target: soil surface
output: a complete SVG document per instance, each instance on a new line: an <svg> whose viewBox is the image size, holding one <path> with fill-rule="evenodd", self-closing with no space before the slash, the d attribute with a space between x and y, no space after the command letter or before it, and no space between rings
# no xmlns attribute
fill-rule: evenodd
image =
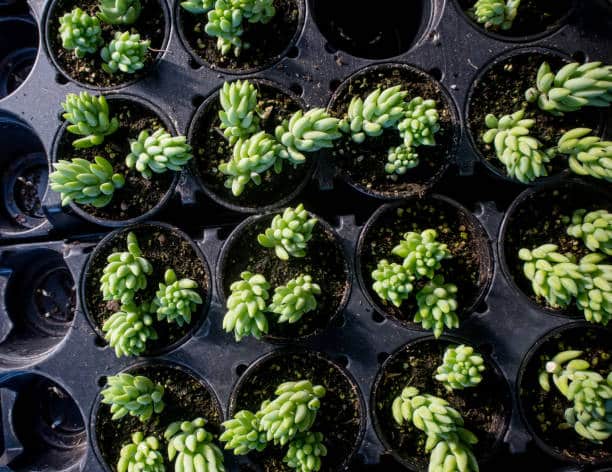
<svg viewBox="0 0 612 472"><path fill-rule="evenodd" d="M214 435L216 444L219 445L218 438L222 416L221 410L216 398L208 386L188 372L180 368L157 364L149 364L128 370L129 374L146 376L154 382L163 385L164 391L163 400L165 404L164 410L159 414L154 414L149 421L143 423L136 417L127 415L118 420L111 420L110 405L100 403L96 414L95 437L102 457L112 471L116 472L116 465L120 456L120 451L123 446L131 442L131 435L140 430L146 437L152 435L158 438L161 444L160 451L164 458L166 470L174 470L174 466L167 458L165 442L163 435L167 427L175 421L191 421L196 418L201 417L207 420L205 429Z"/></svg>
<svg viewBox="0 0 612 472"><path fill-rule="evenodd" d="M357 387L349 380L341 369L331 362L316 355L303 353L292 354L282 353L263 362L244 379L238 391L234 393L236 400L234 411L245 409L256 412L263 401L274 398L274 391L283 382L308 379L315 385L322 385L327 389L325 397L321 399L321 406L311 431L324 433L324 443L328 450L328 455L322 459L322 472L337 471L354 451L360 434L362 412ZM286 453L286 448L270 444L262 453L249 453L250 458L262 467L263 472L289 472L293 471L281 461Z"/></svg>
<svg viewBox="0 0 612 472"><path fill-rule="evenodd" d="M76 149L72 146L72 142L81 136L67 132L65 126L61 131L57 148L57 154L53 160L80 158L93 162L96 155L107 159L113 167L115 173L119 173L125 176L125 185L121 188L115 190L111 202L103 208L96 208L90 205L78 205L89 214L95 217L107 220L118 221L130 219L140 216L154 208L164 197L170 188L175 177L175 172L169 171L162 174L154 173L151 179L146 179L135 169L129 169L125 163L125 159L130 152L130 141L136 139L142 130L154 130L160 127L167 129L166 124L149 108L134 101L109 97L110 116L119 118L120 126L116 132L106 137L103 144L85 149Z"/></svg>
<svg viewBox="0 0 612 472"><path fill-rule="evenodd" d="M486 369L483 373L483 380L476 387L449 391L433 377L438 366L442 364L444 351L452 342L427 340L408 345L396 354L385 364L379 381L373 394L375 420L378 424L377 428L389 445L402 459L411 463L419 470L425 470L431 454L425 452L426 435L409 423L399 426L392 417L391 407L394 400L406 386L416 387L422 395L427 393L444 399L461 414L465 422L465 428L474 433L478 439L478 443L472 449L480 463L493 455L505 432L507 419L511 411L511 402L507 384L490 362L485 357Z"/></svg>
<svg viewBox="0 0 612 472"><path fill-rule="evenodd" d="M270 225L274 215L268 215L246 226L241 233L232 243L228 250L224 266L222 267L223 287L226 298L230 293L230 284L240 279L240 273L246 270L264 275L271 286L269 293L270 297L268 302L272 301L275 288L285 284L290 280L300 275L311 275L314 282L320 285L322 294L316 296L318 306L314 311L307 313L296 323L277 323L275 314L269 312L269 338L289 339L318 333L328 327L333 317L337 315L339 308L344 301L349 288L347 264L341 247L334 233L319 221L313 230L313 236L309 242L306 256L302 258L291 257L288 261L283 261L275 255L274 249L265 248L257 242L257 236L265 231Z"/></svg>
<svg viewBox="0 0 612 472"><path fill-rule="evenodd" d="M596 462L606 462L612 460L612 452L609 441L601 445L594 444L579 436L573 428L561 429L558 426L565 421L563 412L572 405L556 388L551 379L551 390L547 393L542 390L538 381L538 374L548 360L559 352L567 350L583 350L581 358L591 363L591 369L606 377L612 369L612 337L609 332L603 329L583 328L579 327L570 329L549 339L538 349L526 367L520 388L520 394L525 414L529 423L539 437L546 445L565 458L585 464Z"/></svg>
<svg viewBox="0 0 612 472"><path fill-rule="evenodd" d="M170 268L174 269L178 279L189 278L198 283L198 291L204 302L192 316L191 324L180 327L175 323L168 323L167 320L155 321L154 325L159 338L154 341L150 341L144 355L153 355L182 340L199 327L207 315L203 309L210 289L210 281L204 264L190 242L171 229L153 225L141 225L131 230L136 234L143 256L153 265L153 274L147 278L147 288L136 293L135 298L136 303L149 302L153 299L166 270ZM102 246L97 248L88 266L89 270L86 275L84 296L87 313L99 334L102 334L102 326L107 319L120 309L120 303L115 301L104 301L100 289L100 280L109 255L114 252L126 251L126 240L128 231L124 230Z"/></svg>
<svg viewBox="0 0 612 472"><path fill-rule="evenodd" d="M449 103L440 86L437 82L424 73L409 69L393 67L371 69L350 79L338 89L329 108L332 115L342 118L346 115L351 99L355 96L365 97L378 88L384 89L393 86L400 85L409 93L405 101L420 96L426 99L436 99L439 116L440 130L435 134L436 146L421 146L416 149L420 159L420 164L402 176L387 174L384 169L387 159L389 149L398 146L403 142L396 128L387 128L380 137L367 137L362 144L355 143L349 135L343 136L334 145L332 156L342 175L349 183L366 192L390 198L412 196L423 193L442 177L452 158L456 147L453 118Z"/></svg>
<svg viewBox="0 0 612 472"><path fill-rule="evenodd" d="M63 15L70 12L76 7L80 8L91 16L97 15L99 0L57 0L50 11L47 29L51 53L58 64L69 77L76 81L98 87L112 87L128 83L139 79L148 74L152 66L163 53L162 49L164 45L167 18L165 12L159 0L141 0L142 11L136 22L130 25L110 25L100 21L104 43L96 53L87 55L83 58L77 58L72 50L67 50L62 47L62 42L59 30L60 25L59 20ZM104 62L100 56L100 52L104 46L110 43L117 31L135 33L139 33L142 40L150 40L150 46L144 62L145 67L133 74L124 73L119 71L113 74L106 73L101 66Z"/></svg>

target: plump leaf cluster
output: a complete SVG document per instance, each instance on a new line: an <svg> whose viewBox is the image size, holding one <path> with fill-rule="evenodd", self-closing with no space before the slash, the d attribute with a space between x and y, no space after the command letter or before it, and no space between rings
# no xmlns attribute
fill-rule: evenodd
<svg viewBox="0 0 612 472"><path fill-rule="evenodd" d="M440 130L439 119L439 114L436 108L436 101L431 99L426 100L421 97L415 97L405 105L402 119L398 124L398 129L406 147L410 149L420 146L431 146L435 145L435 134Z"/></svg>
<svg viewBox="0 0 612 472"><path fill-rule="evenodd" d="M221 123L221 129L231 145L233 145L240 139L245 139L252 135L256 134L259 130L260 119L258 109L258 92L254 85L248 81L237 80L233 82L225 82L219 93L219 97L221 108L219 112L219 116Z"/></svg>
<svg viewBox="0 0 612 472"><path fill-rule="evenodd" d="M141 131L137 139L131 141L130 146L131 151L126 158L126 164L128 168L134 168L141 173L143 177L150 179L153 173L161 174L170 170L180 172L182 169L193 156L191 150L191 146L187 144L185 136L171 136L164 128L159 128L152 133L147 130Z"/></svg>
<svg viewBox="0 0 612 472"><path fill-rule="evenodd" d="M198 305L203 303L201 296L197 291L198 285L196 281L186 278L182 279L178 279L174 270L168 269L164 275L164 282L159 284L159 288L152 303L152 311L156 310L158 322L165 319L169 323L175 323L180 327L191 323L192 315L197 309Z"/></svg>
<svg viewBox="0 0 612 472"><path fill-rule="evenodd" d="M417 167L419 164L419 156L412 148L408 147L404 144L389 149L388 152L387 162L385 166L385 172L388 174L404 175L408 170Z"/></svg>
<svg viewBox="0 0 612 472"><path fill-rule="evenodd" d="M81 92L79 95L75 94L67 94L65 102L61 104L65 112L62 117L71 124L66 128L69 132L84 137L74 141L72 145L76 148L86 148L96 146L102 144L106 136L113 134L119 127L119 123L116 117L110 118L110 113L108 104L104 96L93 96L86 92Z"/></svg>
<svg viewBox="0 0 612 472"><path fill-rule="evenodd" d="M590 135L592 129L586 128L576 128L567 132L560 138L557 148L558 152L569 156L569 167L572 172L582 176L589 176L607 181L612 183L612 141L602 141L598 136Z"/></svg>
<svg viewBox="0 0 612 472"><path fill-rule="evenodd" d="M154 436L149 436L145 438L143 432L137 432L132 435L132 442L122 447L119 460L117 466L117 472L165 472L165 468L163 456L159 450L160 446L159 440Z"/></svg>
<svg viewBox="0 0 612 472"><path fill-rule="evenodd" d="M298 434L290 443L286 454L282 461L299 472L315 472L320 470L322 464L321 457L327 456L327 449L323 443L324 438L321 432L309 432Z"/></svg>
<svg viewBox="0 0 612 472"><path fill-rule="evenodd" d="M402 302L408 298L413 290L413 283L416 277L411 273L402 265L394 262L390 263L387 259L383 259L378 262L377 268L372 273L372 278L374 281L372 287L375 292L381 299L389 301L397 307L401 306Z"/></svg>
<svg viewBox="0 0 612 472"><path fill-rule="evenodd" d="M102 329L105 334L105 339L111 348L114 348L117 357L126 356L140 356L146 349L146 342L158 339L158 335L153 325L153 318L149 313L148 306L144 305L138 305L131 302L122 305L120 310L109 317L104 323Z"/></svg>
<svg viewBox="0 0 612 472"><path fill-rule="evenodd" d="M97 17L89 15L78 7L61 17L59 30L62 41L63 49L72 50L77 58L82 58L89 54L94 54L103 43L102 32L99 19Z"/></svg>
<svg viewBox="0 0 612 472"><path fill-rule="evenodd" d="M101 393L102 397L102 403L110 405L110 410L113 415L111 420L118 420L128 414L137 417L143 422L148 420L152 417L153 413L158 414L162 412L165 406L163 401L164 387L155 383L145 376L136 376L126 373L121 373L117 375L107 377L107 386Z"/></svg>
<svg viewBox="0 0 612 472"><path fill-rule="evenodd" d="M289 260L290 257L300 258L306 255L308 242L312 239L312 232L318 221L316 218L310 216L302 203L294 208L289 207L285 209L283 213L275 216L272 221L271 225L266 229L264 233L258 235L258 243L262 246L268 248L273 248L277 257L282 260Z"/></svg>
<svg viewBox="0 0 612 472"><path fill-rule="evenodd" d="M594 252L601 252L612 257L612 214L604 209L597 210L589 212L585 209L578 209L572 214L571 223L567 230L567 234L575 238L581 239L587 248Z"/></svg>
<svg viewBox="0 0 612 472"><path fill-rule="evenodd" d="M191 421L175 422L170 424L164 433L164 437L168 443L168 459L174 462L175 471L212 472L224 472L223 454L219 447L213 442L213 435L205 429L206 419L199 417Z"/></svg>
<svg viewBox="0 0 612 472"><path fill-rule="evenodd" d="M459 318L456 311L459 306L456 299L457 287L453 283L445 284L442 275L437 275L420 290L416 295L418 310L414 318L414 322L420 322L423 328L428 330L432 330L436 339L442 335L444 328L451 329L455 329L459 327Z"/></svg>
<svg viewBox="0 0 612 472"><path fill-rule="evenodd" d="M481 355L473 349L473 346L461 345L448 347L445 352L443 358L443 363L437 369L435 377L436 380L443 383L448 390L460 390L477 386L482 380L482 373L485 369L484 361Z"/></svg>
<svg viewBox="0 0 612 472"><path fill-rule="evenodd" d="M396 246L392 249L392 253L397 256L403 258L403 266L416 278L426 277L430 279L434 277L435 272L441 267L441 261L450 258L451 255L446 244L437 241L437 232L432 229L426 229L420 233L416 232L408 232L404 234L404 239Z"/></svg>
<svg viewBox="0 0 612 472"><path fill-rule="evenodd" d="M102 69L109 74L113 74L119 71L128 74L132 74L143 68L146 57L150 44L150 40L143 40L138 33L133 33L127 32L116 32L114 38L101 51L101 57L103 60Z"/></svg>
<svg viewBox="0 0 612 472"><path fill-rule="evenodd" d="M478 0L468 12L477 23L481 24L487 29L494 30L498 29L507 30L511 28L514 20L517 15L521 0Z"/></svg>
<svg viewBox="0 0 612 472"><path fill-rule="evenodd" d="M234 455L245 455L252 451L263 451L267 445L266 433L260 429L259 416L247 410L242 410L235 414L233 418L223 423L224 431L220 437L220 441L226 443L225 450L233 450Z"/></svg>
<svg viewBox="0 0 612 472"><path fill-rule="evenodd" d="M210 11L214 6L216 0L189 0L181 2L181 7L193 14L204 14Z"/></svg>
<svg viewBox="0 0 612 472"><path fill-rule="evenodd" d="M142 11L142 6L140 0L100 0L99 7L99 11L97 15L99 19L108 24L115 25L131 25L138 19Z"/></svg>
<svg viewBox="0 0 612 472"><path fill-rule="evenodd" d="M273 296L272 302L268 308L270 312L278 315L277 323L296 323L307 313L316 309L317 305L316 295L321 295L321 289L319 285L315 283L310 275L301 275L291 280L285 285L275 288L275 292Z"/></svg>

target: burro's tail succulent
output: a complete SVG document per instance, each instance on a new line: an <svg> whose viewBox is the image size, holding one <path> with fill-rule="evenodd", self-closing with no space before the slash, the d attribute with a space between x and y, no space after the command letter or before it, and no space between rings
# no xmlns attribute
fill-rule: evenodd
<svg viewBox="0 0 612 472"><path fill-rule="evenodd" d="M128 168L134 168L141 173L143 177L150 179L154 173L163 173L169 170L180 172L182 169L193 156L191 150L191 146L187 144L185 136L172 136L164 128L159 128L152 133L148 130L144 130L140 132L137 139L131 141L130 145L131 151L126 158L126 164Z"/></svg>
<svg viewBox="0 0 612 472"><path fill-rule="evenodd" d="M404 175L410 169L417 167L419 164L419 156L412 148L408 147L404 144L398 145L400 146L390 148L388 152L387 162L385 165L385 172L388 174Z"/></svg>
<svg viewBox="0 0 612 472"><path fill-rule="evenodd" d="M372 278L374 281L372 287L379 297L390 302L397 307L400 307L403 301L407 299L414 288L412 283L416 277L410 273L403 265L395 263L389 263L389 260L384 259L378 262L377 268L372 273Z"/></svg>
<svg viewBox="0 0 612 472"><path fill-rule="evenodd" d="M101 0L99 4L99 11L97 15L104 23L115 25L132 25L139 17L142 10L142 6L140 0Z"/></svg>
<svg viewBox="0 0 612 472"><path fill-rule="evenodd" d="M567 230L567 234L573 237L581 239L589 250L595 252L600 251L612 257L612 214L605 209L601 209L588 212L586 209L578 209L572 214L571 223Z"/></svg>
<svg viewBox="0 0 612 472"><path fill-rule="evenodd" d="M579 175L592 177L612 182L612 141L602 141L598 136L590 135L592 130L588 128L576 128L567 132L560 138L557 148L558 152L565 154L569 156L569 168L575 173Z"/></svg>
<svg viewBox="0 0 612 472"><path fill-rule="evenodd" d="M485 369L484 361L481 355L474 351L473 347L461 344L463 345L451 346L446 350L443 357L443 363L437 369L435 379L443 383L448 390L463 389L477 386L482 380L482 373Z"/></svg>
<svg viewBox="0 0 612 472"><path fill-rule="evenodd" d="M157 313L157 319L160 321L165 319L170 323L175 323L180 327L191 323L192 315L197 309L197 305L202 304L202 299L200 295L197 291L199 285L195 281L187 278L179 279L173 269L167 269L164 275L164 282L159 284L159 288L150 308Z"/></svg>
<svg viewBox="0 0 612 472"><path fill-rule="evenodd" d="M164 438L168 441L168 460L174 461L175 471L212 472L224 472L223 454L217 445L213 443L213 435L205 429L206 419L199 417L191 421L175 422L170 424L167 428L164 434Z"/></svg>
<svg viewBox="0 0 612 472"><path fill-rule="evenodd" d="M120 452L120 457L117 466L117 472L165 472L164 460L160 450L160 444L158 438L154 436L149 436L145 438L143 432L135 432L132 436L132 442L123 446Z"/></svg>
<svg viewBox="0 0 612 472"><path fill-rule="evenodd" d="M122 305L121 310L113 314L103 325L102 329L105 333L105 338L111 348L114 348L117 357L126 356L137 356L143 353L146 349L146 343L150 340L155 340L159 337L153 326L153 319L148 312L149 308L146 306L138 306L133 303L128 304Z"/></svg>
<svg viewBox="0 0 612 472"><path fill-rule="evenodd" d="M260 431L259 416L247 410L242 410L235 414L233 418L223 423L224 431L219 438L221 442L226 442L225 450L233 450L234 455L244 455L254 450L262 452L267 447L266 432Z"/></svg>
<svg viewBox="0 0 612 472"><path fill-rule="evenodd" d="M258 93L256 88L251 82L238 80L233 82L225 82L219 93L219 99L221 107L219 114L222 129L230 144L233 145L240 139L245 139L259 131L259 127L260 119L257 111L258 103Z"/></svg>
<svg viewBox="0 0 612 472"><path fill-rule="evenodd" d="M269 311L278 315L277 322L282 323L296 323L306 314L316 309L317 305L317 301L316 296L321 294L321 289L319 285L315 283L310 275L301 275L291 280L285 285L275 288L275 292L271 303L268 309Z"/></svg>
<svg viewBox="0 0 612 472"><path fill-rule="evenodd" d="M243 337L251 335L258 339L268 332L268 321L265 312L269 295L268 291L270 286L263 275L256 274L246 271L241 273L241 280L235 282L231 284L230 289L231 293L226 302L227 312L224 317L223 322L223 327L227 333L234 331L236 341L240 341Z"/></svg>
<svg viewBox="0 0 612 472"><path fill-rule="evenodd" d="M521 0L478 0L468 12L474 18L476 22L482 24L487 29L498 29L507 30L511 28L514 20L517 15Z"/></svg>
<svg viewBox="0 0 612 472"><path fill-rule="evenodd" d="M142 40L139 34L127 32L116 32L114 37L109 44L102 49L100 55L103 60L102 69L109 74L113 74L119 71L128 74L132 74L144 68L146 57L150 44L150 40Z"/></svg>
<svg viewBox="0 0 612 472"><path fill-rule="evenodd" d="M65 102L61 104L65 112L63 116L70 124L66 129L71 133L85 137L76 140L72 143L75 148L86 148L102 144L106 136L113 134L119 127L119 122L116 117L110 118L109 113L110 113L108 104L104 96L93 96L86 92L82 92L78 95L74 94L67 94Z"/></svg>
<svg viewBox="0 0 612 472"><path fill-rule="evenodd" d="M152 417L153 413L158 414L162 412L165 406L163 401L164 387L155 383L145 376L136 376L126 373L121 373L117 375L107 377L107 386L101 393L103 398L102 403L110 405L110 410L113 415L112 420L118 420L128 414L137 417L143 422L148 420Z"/></svg>
<svg viewBox="0 0 612 472"><path fill-rule="evenodd" d="M414 318L414 322L421 323L423 329L432 330L436 338L440 337L445 327L451 329L459 327L459 319L456 311L458 307L456 296L458 290L456 285L450 283L445 284L444 279L441 275L437 275L420 290L416 295L418 310Z"/></svg>
<svg viewBox="0 0 612 472"><path fill-rule="evenodd" d="M323 443L324 438L322 433L318 432L305 432L297 435L290 443L286 454L282 461L299 472L316 472L320 470L321 466L321 457L327 456L327 449Z"/></svg>
<svg viewBox="0 0 612 472"><path fill-rule="evenodd" d="M404 234L404 238L398 245L393 248L392 253L404 259L403 265L408 272L416 278L426 277L430 279L434 277L435 273L441 266L441 261L450 258L451 254L446 244L437 241L437 231L433 229L426 229L420 233L416 232L408 232Z"/></svg>
<svg viewBox="0 0 612 472"><path fill-rule="evenodd" d="M435 100L431 99L426 100L421 97L416 97L407 103L404 109L404 114L398 125L398 129L405 145L409 148L421 146L431 146L435 145L435 134L440 130L439 119L439 114L436 108L437 105Z"/></svg>
<svg viewBox="0 0 612 472"><path fill-rule="evenodd" d="M97 17L91 16L77 7L60 18L60 24L59 31L62 41L63 49L72 50L77 58L82 58L89 54L94 54L103 43L102 32L99 19Z"/></svg>
<svg viewBox="0 0 612 472"><path fill-rule="evenodd" d="M204 14L213 9L216 0L188 0L180 3L181 7L193 14Z"/></svg>
<svg viewBox="0 0 612 472"><path fill-rule="evenodd" d="M600 253L592 253L582 258L579 263L579 269L586 279L585 283L581 286L576 300L578 308L583 312L586 320L593 323L598 323L606 326L612 318L612 264L606 263L606 257Z"/></svg>
<svg viewBox="0 0 612 472"><path fill-rule="evenodd" d="M439 441L432 451L428 468L428 472L479 472L479 467L476 458L468 445L460 441L451 441Z"/></svg>
<svg viewBox="0 0 612 472"><path fill-rule="evenodd" d="M289 207L284 210L282 214L276 215L273 219L271 225L266 229L264 233L258 235L258 243L262 246L268 248L274 248L276 256L282 260L287 260L291 257L301 258L306 256L308 242L312 239L312 233L314 228L318 221L316 218L310 216L302 203L293 208Z"/></svg>
<svg viewBox="0 0 612 472"><path fill-rule="evenodd" d="M612 101L612 66L604 65L600 62L589 62L582 65L576 62L565 65L555 74L547 62L543 62L538 70L535 87L528 89L525 95L528 102L536 102L541 109L553 115L562 115L566 112L574 112L586 106L601 107L607 107Z"/></svg>

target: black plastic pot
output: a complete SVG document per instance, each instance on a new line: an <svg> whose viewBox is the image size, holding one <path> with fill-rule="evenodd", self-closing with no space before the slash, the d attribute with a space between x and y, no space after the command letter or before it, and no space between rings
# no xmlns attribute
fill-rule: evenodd
<svg viewBox="0 0 612 472"><path fill-rule="evenodd" d="M35 62L38 48L38 32L36 23L30 16L14 16L0 17L0 99L5 97L15 92L27 78Z"/></svg>

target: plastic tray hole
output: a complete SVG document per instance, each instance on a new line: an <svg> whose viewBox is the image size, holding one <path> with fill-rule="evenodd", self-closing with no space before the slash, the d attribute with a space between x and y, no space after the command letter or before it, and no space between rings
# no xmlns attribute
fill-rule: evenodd
<svg viewBox="0 0 612 472"><path fill-rule="evenodd" d="M441 81L443 76L443 74L440 68L435 67L429 70L430 75L438 81Z"/></svg>
<svg viewBox="0 0 612 472"><path fill-rule="evenodd" d="M240 376L246 371L247 367L248 366L244 364L240 364L236 366L235 371L238 376Z"/></svg>
<svg viewBox="0 0 612 472"><path fill-rule="evenodd" d="M104 338L100 337L101 336L96 336L94 340L94 345L99 348L105 348L107 345L107 343Z"/></svg>
<svg viewBox="0 0 612 472"><path fill-rule="evenodd" d="M347 356L343 355L337 355L335 359L337 363L341 366L345 368L348 367L349 363L349 359Z"/></svg>
<svg viewBox="0 0 612 472"><path fill-rule="evenodd" d="M194 58L190 58L188 62L190 67L195 70L202 68L202 65L197 62Z"/></svg>
<svg viewBox="0 0 612 472"><path fill-rule="evenodd" d="M384 363L389 356L389 353L385 352L379 352L377 356L378 363L380 364Z"/></svg>
<svg viewBox="0 0 612 472"><path fill-rule="evenodd" d="M488 343L483 343L485 344L478 345L476 349L478 352L487 356L491 356L493 352L493 345Z"/></svg>
<svg viewBox="0 0 612 472"><path fill-rule="evenodd" d="M205 98L204 96L198 94L194 96L193 96L191 100L192 106L195 108L197 108L204 102Z"/></svg>
<svg viewBox="0 0 612 472"><path fill-rule="evenodd" d="M62 74L58 72L58 73L55 74L55 82L61 85L65 85L67 84L69 80Z"/></svg>
<svg viewBox="0 0 612 472"><path fill-rule="evenodd" d="M302 96L303 92L303 88L300 84L294 83L289 86L290 90L295 94L299 96Z"/></svg>
<svg viewBox="0 0 612 472"><path fill-rule="evenodd" d="M385 319L381 314L376 311L375 310L372 314L372 320L377 323L383 323Z"/></svg>
<svg viewBox="0 0 612 472"><path fill-rule="evenodd" d="M474 311L479 314L483 314L487 312L488 310L488 305L485 301L481 301L475 308Z"/></svg>
<svg viewBox="0 0 612 472"><path fill-rule="evenodd" d="M0 17L0 98L10 95L24 83L29 75L36 59L38 43L38 30L36 24L30 16L12 17L6 17Z"/></svg>
<svg viewBox="0 0 612 472"><path fill-rule="evenodd" d="M299 53L299 48L295 46L293 46L287 51L286 55L288 58L292 58L293 59L298 57Z"/></svg>
<svg viewBox="0 0 612 472"><path fill-rule="evenodd" d="M96 384L97 382L98 387L102 388L106 386L107 382L107 376L100 376L97 380Z"/></svg>
<svg viewBox="0 0 612 472"><path fill-rule="evenodd" d="M326 42L324 46L325 51L329 53L330 54L334 54L339 50L336 48L328 42Z"/></svg>
<svg viewBox="0 0 612 472"><path fill-rule="evenodd" d="M341 81L337 79L334 79L330 81L329 86L329 90L334 93L339 86L341 82Z"/></svg>
<svg viewBox="0 0 612 472"><path fill-rule="evenodd" d="M587 56L585 52L581 51L577 51L572 54L572 58L576 61L580 63L582 63L586 62Z"/></svg>

